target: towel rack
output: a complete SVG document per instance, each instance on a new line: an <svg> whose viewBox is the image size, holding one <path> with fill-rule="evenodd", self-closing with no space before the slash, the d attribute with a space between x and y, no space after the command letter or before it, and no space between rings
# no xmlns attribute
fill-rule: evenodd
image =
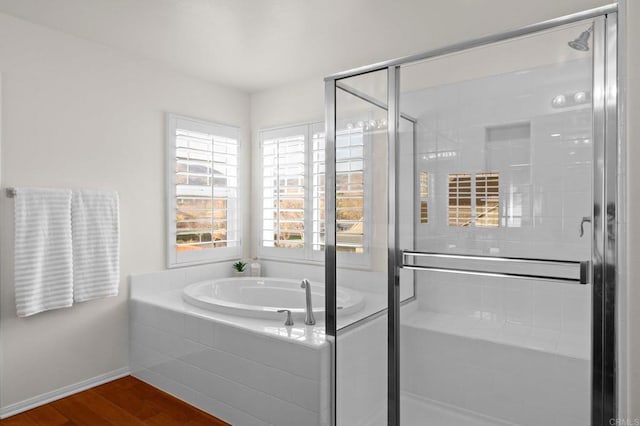
<svg viewBox="0 0 640 426"><path fill-rule="evenodd" d="M588 284L589 278L590 261L578 261L547 259L504 257L477 255L455 254L410 251L406 250L402 252L401 268L405 269L423 271L431 271L472 275L519 278L549 281L557 281L581 284ZM438 260L438 264L434 264L433 260Z"/></svg>

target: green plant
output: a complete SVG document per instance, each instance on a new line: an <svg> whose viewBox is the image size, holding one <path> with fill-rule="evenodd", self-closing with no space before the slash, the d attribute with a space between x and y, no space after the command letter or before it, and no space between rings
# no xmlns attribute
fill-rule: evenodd
<svg viewBox="0 0 640 426"><path fill-rule="evenodd" d="M246 262L238 261L232 265L235 271L236 270L238 272L244 272L245 269L247 264Z"/></svg>

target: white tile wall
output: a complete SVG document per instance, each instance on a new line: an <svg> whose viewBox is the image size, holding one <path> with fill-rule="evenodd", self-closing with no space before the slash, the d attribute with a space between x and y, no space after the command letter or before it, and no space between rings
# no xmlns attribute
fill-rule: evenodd
<svg viewBox="0 0 640 426"><path fill-rule="evenodd" d="M235 425L327 425L329 365L329 346L326 342L315 346L260 333L197 315L183 308L178 288L189 282L207 278L220 271L219 267L193 269L174 270L163 273L144 275L132 278L132 297L130 301L130 356L133 375ZM164 298L173 297L179 299L169 305L160 297L162 293Z"/></svg>
<svg viewBox="0 0 640 426"><path fill-rule="evenodd" d="M386 418L387 398L387 316L384 315L376 319L348 332L338 335L336 344L337 408L338 424L346 426L369 426L379 417Z"/></svg>
<svg viewBox="0 0 640 426"><path fill-rule="evenodd" d="M454 327L451 320L457 317L436 319L422 315L417 311L408 318L404 318L401 330L401 381L402 391L414 395L520 425L571 425L580 426L588 424L590 409L589 360L555 352L535 349L535 339L542 343L554 339L553 331L548 331L549 335L533 333L534 329L516 325L508 326L502 335L502 342L495 336L480 336L467 324L459 323Z"/></svg>
<svg viewBox="0 0 640 426"><path fill-rule="evenodd" d="M590 63L586 60L529 70L525 73L484 78L402 94L402 111L419 119L416 146L416 172L425 171L430 174L429 224L417 224L416 248L420 250L482 253L508 256L586 260L590 257L589 241L579 238L577 232L581 217L591 215L591 168L592 144L590 110L586 108L553 109L550 100L559 93L568 93L591 88ZM501 217L508 220L512 202L522 206L521 225L503 222L500 229L456 228L447 226L447 174L452 173L476 173L495 170L500 173L501 197ZM530 123L530 139L487 142L486 130L488 126L499 126L526 122ZM454 152L452 157L433 158L433 153ZM410 176L400 186L411 186ZM572 75L571 80L563 79L560 75Z"/></svg>
<svg viewBox="0 0 640 426"><path fill-rule="evenodd" d="M548 282L510 278L485 277L422 271L417 274L417 290L419 309L423 311L450 314L525 326L546 330L552 330L572 335L587 342L590 334L591 286L558 282Z"/></svg>

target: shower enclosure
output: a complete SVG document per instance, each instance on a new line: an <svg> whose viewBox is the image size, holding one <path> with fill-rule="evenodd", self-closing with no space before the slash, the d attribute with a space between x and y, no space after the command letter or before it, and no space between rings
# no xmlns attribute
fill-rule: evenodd
<svg viewBox="0 0 640 426"><path fill-rule="evenodd" d="M332 419L335 425L441 425L446 424L603 425L616 416L615 291L617 272L617 130L616 5L559 18L514 31L328 77L326 81L326 188L326 224L326 333L333 342ZM359 315L343 315L334 297L337 288L356 287L366 296L367 305Z"/></svg>

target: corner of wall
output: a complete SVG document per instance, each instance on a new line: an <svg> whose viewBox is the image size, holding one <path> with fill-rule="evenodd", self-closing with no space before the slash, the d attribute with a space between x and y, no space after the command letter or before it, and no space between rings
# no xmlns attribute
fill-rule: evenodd
<svg viewBox="0 0 640 426"><path fill-rule="evenodd" d="M259 131L262 129L294 124L324 121L324 86L322 77L299 81L271 89L250 94L250 115L249 119L250 125L251 156L249 160L253 171L261 170L260 158ZM261 175L252 172L251 178L251 205L261 206ZM259 219L261 215L252 215L250 236L251 246L257 245L260 226ZM250 252L250 257L257 256L255 249Z"/></svg>
<svg viewBox="0 0 640 426"><path fill-rule="evenodd" d="M635 1L619 0L621 18L619 32L621 41L619 58L620 76L620 94L622 127L620 137L623 142L622 158L626 159L622 186L626 200L626 221L625 226L626 244L622 248L626 262L623 292L619 299L627 302L620 313L624 328L620 330L624 343L619 346L621 367L620 376L624 376L618 385L621 392L620 414L623 419L633 420L640 419L640 362L637 357L640 352L640 340L638 336L640 325L640 313L635 308L640 302L640 288L636 285L640 274L640 267L630 260L638 257L640 250L640 239L638 231L640 222L636 213L640 205L638 182L640 175L634 165L640 158L640 150L634 140L640 136L640 125L636 118L640 112L640 86L637 79L631 78L640 65L640 28L640 3Z"/></svg>
<svg viewBox="0 0 640 426"><path fill-rule="evenodd" d="M0 189L3 189L2 168L3 159L2 152L2 140L3 128L2 123L3 113L2 104L3 106L2 85L2 75L0 72ZM0 320L0 383L4 382L3 381L4 362L3 342L2 321ZM4 219L2 204L0 202L0 223L2 223ZM0 243L0 268L2 267L3 257L3 251ZM4 406L2 390L0 386L0 407ZM0 319L1 319L3 315L2 309L2 305L0 302ZM2 229L6 227L0 227L0 234L2 233ZM2 287L0 284L0 292L2 291ZM2 237L0 236L0 241L2 241Z"/></svg>

